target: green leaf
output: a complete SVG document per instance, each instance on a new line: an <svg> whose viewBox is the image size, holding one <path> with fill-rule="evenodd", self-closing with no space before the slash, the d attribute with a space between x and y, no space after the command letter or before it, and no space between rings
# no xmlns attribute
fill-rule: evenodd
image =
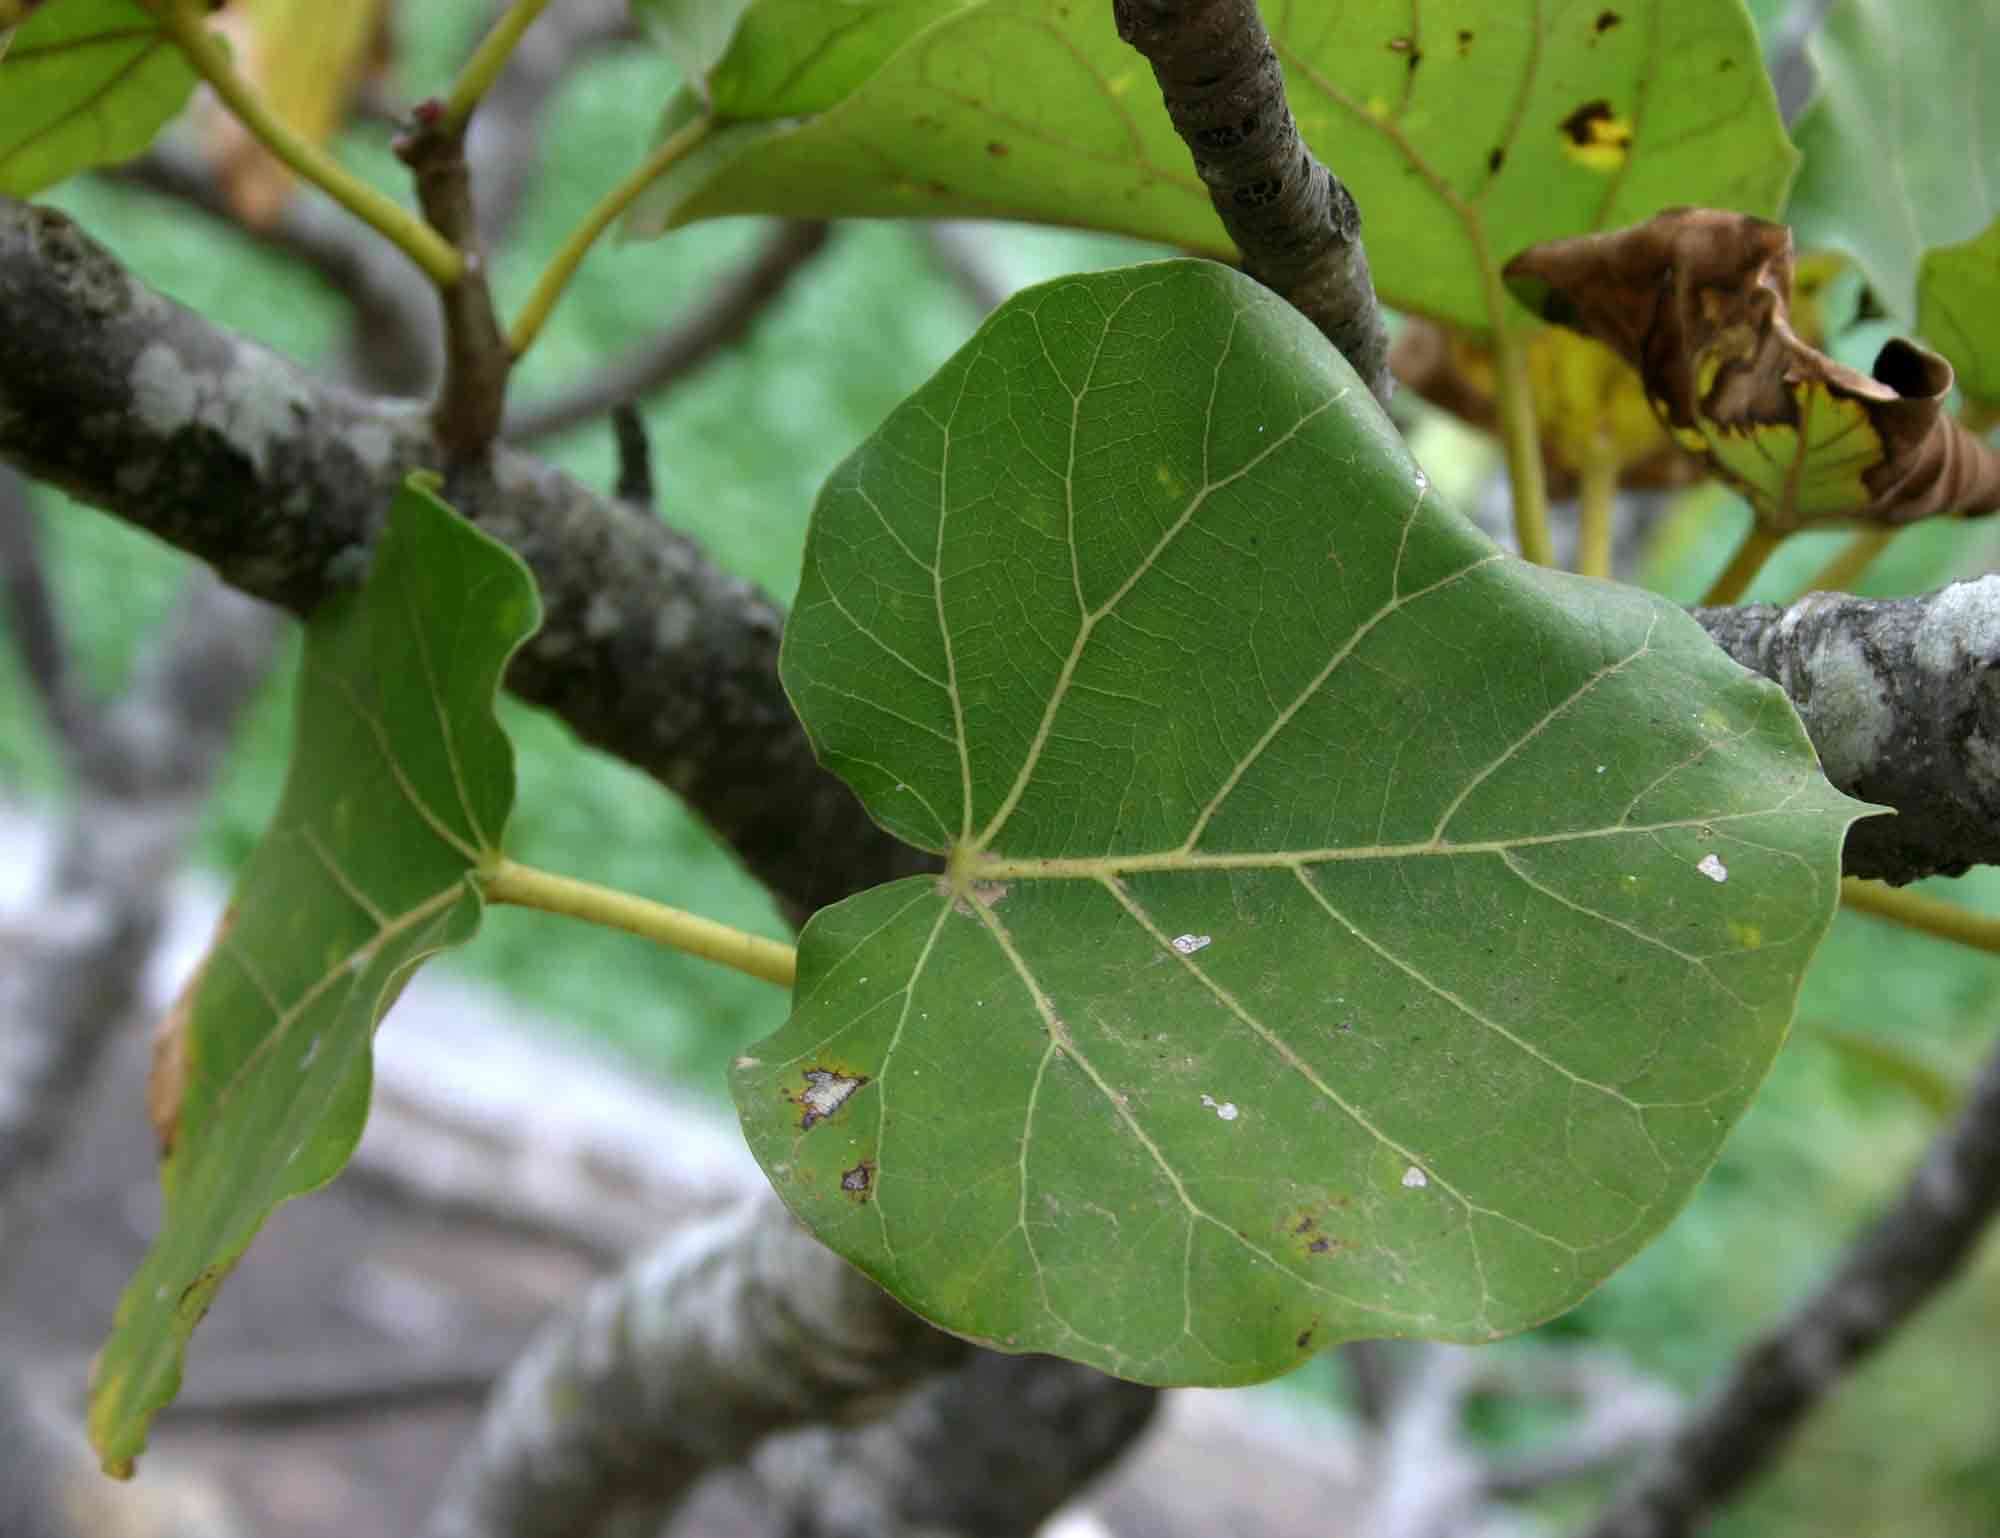
<svg viewBox="0 0 2000 1538"><path fill-rule="evenodd" d="M0 194L26 198L88 167L121 161L140 153L190 96L196 76L164 36L156 19L134 0L58 0L35 11L15 32L11 46L0 51Z"/></svg>
<svg viewBox="0 0 2000 1538"><path fill-rule="evenodd" d="M706 100L710 95L709 75L728 49L748 0L634 0L633 11L644 30L672 59L692 92Z"/></svg>
<svg viewBox="0 0 2000 1538"><path fill-rule="evenodd" d="M473 876L498 858L514 794L512 751L493 710L507 659L540 622L531 576L512 553L455 516L421 477L398 494L366 585L325 605L308 624L293 763L274 823L247 865L179 1026L185 1090L170 1122L163 1229L125 1293L94 1378L89 1428L108 1472L126 1474L143 1446L150 1417L178 1392L184 1346L227 1273L277 1204L327 1183L344 1165L358 1140L368 1107L373 1027L423 959L471 938L483 908Z"/></svg>
<svg viewBox="0 0 2000 1538"><path fill-rule="evenodd" d="M1645 0L1613 7L1549 8L1535 21L1509 0L1459 0L1423 8L1420 26L1406 4L1275 8L1267 18L1286 70L1290 99L1306 138L1351 187L1363 209L1374 275L1389 303L1481 329L1498 321L1498 289L1485 281L1514 251L1543 240L1633 222L1670 203L1697 203L1768 214L1775 211L1793 167L1749 21L1737 0ZM1117 230L1225 257L1231 252L1186 150L1170 127L1147 62L1116 37L1109 6L1058 0L911 0L895 4L757 0L714 76L717 144L657 187L634 226L643 233L718 214L777 211L807 216L1002 216Z"/></svg>
<svg viewBox="0 0 2000 1538"><path fill-rule="evenodd" d="M1917 326L1920 332L1953 364L1959 385L1967 395L1989 407L2000 407L2000 219L1994 220L1979 237L1954 245L1935 247L1925 253L1919 274Z"/></svg>
<svg viewBox="0 0 2000 1538"><path fill-rule="evenodd" d="M1993 39L2000 36L2000 0L1935 0L1913 6L1890 0L1839 0L1809 45L1821 82L1820 93L1797 123L1797 142L1805 157L1788 215L1801 244L1839 247L1855 255L1885 308L1905 326L1917 320L1920 270L1927 250L1970 240L2000 216L2000 122L1991 108Z"/></svg>
<svg viewBox="0 0 2000 1538"><path fill-rule="evenodd" d="M1861 808L1828 787L1784 695L1727 660L1682 611L1652 595L1525 566L1441 506L1354 374L1295 311L1229 269L1177 261L1065 280L1018 295L834 475L817 505L781 665L816 748L889 830L948 857L948 874L885 885L818 914L804 931L792 1018L736 1064L732 1086L751 1146L785 1200L825 1242L944 1328L1007 1350L1057 1352L1142 1381L1233 1383L1268 1377L1336 1340L1391 1335L1485 1341L1571 1305L1668 1222L1712 1160L1784 1038L1803 968L1834 910L1843 829Z"/></svg>

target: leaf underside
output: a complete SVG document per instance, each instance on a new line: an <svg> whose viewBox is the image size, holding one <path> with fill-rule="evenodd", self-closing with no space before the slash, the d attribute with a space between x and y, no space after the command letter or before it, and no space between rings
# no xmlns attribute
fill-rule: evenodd
<svg viewBox="0 0 2000 1538"><path fill-rule="evenodd" d="M1491 275L1517 249L1552 238L1628 223L1676 202L1775 214L1794 167L1750 24L1737 0L1641 0L1613 6L1525 8L1509 0L1450 0L1446 3L1265 7L1301 133L1352 190L1363 213L1371 265L1386 303L1477 329L1500 321ZM758 0L710 80L718 139L655 188L634 227L649 234L692 219L735 213L1016 218L1115 230L1226 258L1232 249L1164 109L1147 62L1116 36L1109 6L1058 0L891 0L831 7L821 0ZM667 115L676 128L695 110L687 103Z"/></svg>
<svg viewBox="0 0 2000 1538"><path fill-rule="evenodd" d="M372 1029L422 960L472 937L483 906L471 876L497 856L514 794L512 751L493 711L504 664L540 621L532 580L516 556L459 518L419 480L399 493L365 587L324 604L307 626L292 766L276 817L243 873L170 1051L186 1065L162 1174L166 1209L160 1234L127 1289L93 1377L90 1432L108 1473L129 1474L152 1415L177 1393L185 1344L228 1272L277 1204L329 1182L352 1154L368 1110Z"/></svg>
<svg viewBox="0 0 2000 1538"><path fill-rule="evenodd" d="M141 152L191 95L196 76L163 35L157 22L136 0L65 0L40 7L17 31L0 54L0 194L27 198L79 171L126 159Z"/></svg>
<svg viewBox="0 0 2000 1538"><path fill-rule="evenodd" d="M1577 1300L1664 1225L1708 1166L1784 1037L1800 975L1834 908L1843 829L1861 809L1828 787L1784 695L1730 663L1683 613L1651 595L1526 567L1441 507L1352 372L1291 309L1228 269L1178 261L1067 280L1021 294L834 475L816 507L783 676L821 754L889 830L948 857L950 873L880 887L817 915L803 935L793 1017L737 1064L732 1085L751 1146L787 1202L826 1242L939 1325L1005 1350L1057 1352L1142 1381L1236 1383L1271 1376L1336 1340L1394 1335L1482 1341L1541 1321Z"/></svg>

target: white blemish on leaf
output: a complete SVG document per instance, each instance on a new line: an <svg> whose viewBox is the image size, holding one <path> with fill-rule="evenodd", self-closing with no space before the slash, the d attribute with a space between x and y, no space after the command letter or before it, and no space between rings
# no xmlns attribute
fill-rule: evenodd
<svg viewBox="0 0 2000 1538"><path fill-rule="evenodd" d="M1199 1097L1203 1106L1214 1110L1219 1119L1227 1122L1236 1120L1240 1114L1239 1108L1232 1102L1218 1102L1209 1095L1204 1093Z"/></svg>
<svg viewBox="0 0 2000 1538"><path fill-rule="evenodd" d="M1180 935L1170 940L1171 947L1178 953L1185 956L1194 954L1212 943L1212 935L1197 935L1189 933Z"/></svg>
<svg viewBox="0 0 2000 1538"><path fill-rule="evenodd" d="M321 1044L321 1038L316 1034L311 1040L299 1063L299 1070L303 1072L309 1069L315 1060L319 1052Z"/></svg>
<svg viewBox="0 0 2000 1538"><path fill-rule="evenodd" d="M1703 856L1696 866L1697 871L1718 884L1724 883L1728 878L1728 870L1721 860L1712 852Z"/></svg>
<svg viewBox="0 0 2000 1538"><path fill-rule="evenodd" d="M1407 1189L1420 1189L1426 1187L1429 1183L1428 1178L1422 1169L1412 1164L1406 1170L1401 1178L1401 1184Z"/></svg>
<svg viewBox="0 0 2000 1538"><path fill-rule="evenodd" d="M865 1076L843 1074L833 1069L821 1067L804 1070L805 1088L794 1099L804 1112L800 1122L801 1130L809 1130L820 1121L835 1114L856 1091L868 1082Z"/></svg>

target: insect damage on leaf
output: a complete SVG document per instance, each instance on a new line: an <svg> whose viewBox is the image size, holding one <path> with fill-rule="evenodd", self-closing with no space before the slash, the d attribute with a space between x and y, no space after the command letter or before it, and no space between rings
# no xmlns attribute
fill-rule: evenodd
<svg viewBox="0 0 2000 1538"><path fill-rule="evenodd" d="M1504 274L1516 297L1543 318L1604 342L1640 372L1654 409L1675 441L1745 493L1764 529L1780 535L1810 524L1851 520L1893 526L1940 514L1978 514L2000 510L2000 455L1945 410L1955 380L1949 362L1910 341L1893 339L1882 348L1870 375L1842 365L1801 340L1790 322L1794 262L1790 232L1782 225L1719 209L1672 209L1630 228L1534 246L1509 262Z"/></svg>

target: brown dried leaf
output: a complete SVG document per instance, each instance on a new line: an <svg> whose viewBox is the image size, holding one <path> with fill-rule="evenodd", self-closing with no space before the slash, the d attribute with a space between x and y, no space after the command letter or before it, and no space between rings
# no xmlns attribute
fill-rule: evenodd
<svg viewBox="0 0 2000 1538"><path fill-rule="evenodd" d="M233 902L224 912L206 952L164 1016L155 1025L152 1036L152 1054L146 1092L147 1113L163 1160L173 1151L188 1072L187 1041L194 1002L212 960L233 928L237 911Z"/></svg>
<svg viewBox="0 0 2000 1538"><path fill-rule="evenodd" d="M1639 370L1654 410L1679 444L1745 493L1762 528L1779 535L1809 524L1851 520L1894 526L1935 515L1988 513L2000 508L2000 456L1943 410L1954 379L1948 362L1901 338L1884 345L1870 376L1839 364L1801 340L1791 325L1792 244L1785 226L1726 211L1676 208L1628 229L1548 243L1521 253L1504 270L1510 289L1538 315L1604 342Z"/></svg>

